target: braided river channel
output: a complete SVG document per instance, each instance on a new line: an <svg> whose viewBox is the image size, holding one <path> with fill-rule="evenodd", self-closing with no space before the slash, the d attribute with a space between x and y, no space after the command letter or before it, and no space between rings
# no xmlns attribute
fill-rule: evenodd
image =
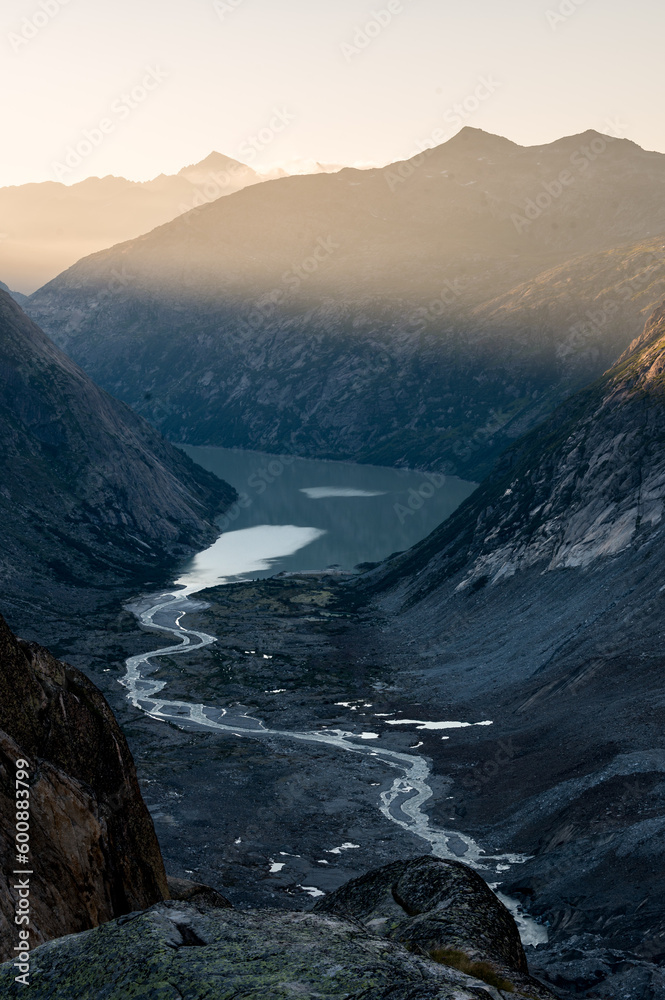
<svg viewBox="0 0 665 1000"><path fill-rule="evenodd" d="M233 484L240 499L220 521L222 533L216 543L184 565L173 589L145 596L130 607L143 627L163 637L156 649L128 658L122 681L131 704L147 716L186 731L214 733L249 739L324 746L338 752L340 770L348 759L368 758L386 772L376 795L376 808L388 821L422 841L424 850L442 858L460 860L477 869L514 913L525 944L537 945L547 939L546 930L521 913L519 905L499 892L504 876L527 859L520 854L488 854L470 835L434 826L425 808L433 796L430 761L418 753L418 733L438 731L443 739L454 739L457 731L473 726L490 727L492 719L465 720L381 719L395 731L414 733L413 745L407 751L386 747L364 713L361 721L355 705L340 703L348 709L348 727L291 730L271 727L241 706L206 704L166 696L167 681L156 678L161 659L193 654L215 644L219 637L186 625L185 616L206 607L196 595L207 588L273 576L278 573L349 572L416 543L450 514L474 489L475 484L439 475L330 462L316 462L214 448L186 448L193 459ZM347 842L327 853L331 855L359 846ZM324 893L314 885L301 887L314 898ZM270 870L277 873L287 863L274 861Z"/></svg>

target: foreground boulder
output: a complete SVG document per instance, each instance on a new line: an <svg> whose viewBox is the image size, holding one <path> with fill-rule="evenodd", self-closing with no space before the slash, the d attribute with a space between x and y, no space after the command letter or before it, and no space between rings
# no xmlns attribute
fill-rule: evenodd
<svg viewBox="0 0 665 1000"><path fill-rule="evenodd" d="M30 871L30 946L67 934L82 931L129 912L143 909L169 896L163 864L151 817L142 799L130 751L108 704L94 685L77 670L56 660L43 648L17 640L0 615L0 859L0 960L13 956L20 928L14 923L18 897L15 885L23 877L10 874L15 870ZM22 759L29 763L29 865L17 861L16 832L16 765Z"/></svg>
<svg viewBox="0 0 665 1000"><path fill-rule="evenodd" d="M191 902L198 906L206 906L216 908L232 908L232 904L222 895L208 885L172 876L167 876L167 882L170 900L182 902Z"/></svg>
<svg viewBox="0 0 665 1000"><path fill-rule="evenodd" d="M405 945L408 949L469 973L510 993L519 986L532 996L549 996L548 990L528 976L528 965L517 927L511 914L477 873L462 863L426 856L417 859L395 862L347 883L316 904L315 911L358 921L373 932Z"/></svg>
<svg viewBox="0 0 665 1000"><path fill-rule="evenodd" d="M84 933L44 945L33 954L30 982L30 1000L140 1000L187 1000L307 998L328 1000L501 1000L502 996L521 997L552 996L513 988L505 991L405 950L402 946L373 935L360 924L317 913L286 913L279 911L237 911L168 900L141 914L134 914ZM8 998L21 995L10 965L0 966L0 996Z"/></svg>

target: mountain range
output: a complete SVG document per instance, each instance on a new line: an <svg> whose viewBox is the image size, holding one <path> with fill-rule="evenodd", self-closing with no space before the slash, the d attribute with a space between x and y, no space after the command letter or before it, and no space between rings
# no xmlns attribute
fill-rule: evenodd
<svg viewBox="0 0 665 1000"><path fill-rule="evenodd" d="M186 214L144 236L82 260L31 296L28 310L56 342L106 388L139 411L172 440L294 453L306 456L444 469L468 479L485 476L502 450L551 411L566 396L603 372L637 335L664 293L665 157L623 139L590 132L528 148L467 127L446 144L385 168L284 178L254 186Z"/></svg>
<svg viewBox="0 0 665 1000"><path fill-rule="evenodd" d="M94 177L69 185L53 181L0 188L0 273L24 293L30 293L83 257L117 243L136 237L200 205L260 182L261 178L251 167L215 151L200 162L185 167L175 175L161 175L147 182L135 182L116 176Z"/></svg>

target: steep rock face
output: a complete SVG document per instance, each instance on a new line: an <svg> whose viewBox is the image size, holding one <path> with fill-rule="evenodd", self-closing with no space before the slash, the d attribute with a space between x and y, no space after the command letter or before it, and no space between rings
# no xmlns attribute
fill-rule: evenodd
<svg viewBox="0 0 665 1000"><path fill-rule="evenodd" d="M9 960L18 941L18 929L14 921L18 900L15 883L26 876L12 876L12 870L30 871L30 947L64 934L82 931L129 912L149 906L169 895L163 864L152 821L142 799L129 747L102 694L79 671L54 659L45 649L18 641L0 617L0 855L4 860L0 879L0 959ZM16 761L29 761L29 865L21 865L16 859Z"/></svg>
<svg viewBox="0 0 665 1000"><path fill-rule="evenodd" d="M661 525L665 511L665 458L661 449L665 434L665 305L655 311L641 336L603 377L562 405L551 418L505 453L490 477L456 513L418 546L386 564L375 575L380 587L408 577L409 596L414 600L459 573L458 590L494 584L530 567L545 570L583 568L635 546Z"/></svg>
<svg viewBox="0 0 665 1000"><path fill-rule="evenodd" d="M163 440L146 422L101 390L52 344L6 293L0 292L0 503L2 551L0 555L0 593L6 602L39 601L63 607L75 599L86 600L86 591L134 584L162 573L176 559L215 538L214 516L234 499L234 491Z"/></svg>
<svg viewBox="0 0 665 1000"><path fill-rule="evenodd" d="M450 141L415 159L383 169L289 178L258 185L182 217L144 237L83 260L32 296L29 309L59 345L111 392L128 402L173 440L445 469L472 480L487 474L495 457L571 393L602 373L630 343L665 292L662 195L665 158L623 140L591 133L528 149L469 128ZM568 185L556 180L567 170Z"/></svg>
<svg viewBox="0 0 665 1000"><path fill-rule="evenodd" d="M23 306L28 300L28 296L17 292L12 291L4 282L0 281L0 290L1 290L9 294L16 301Z"/></svg>

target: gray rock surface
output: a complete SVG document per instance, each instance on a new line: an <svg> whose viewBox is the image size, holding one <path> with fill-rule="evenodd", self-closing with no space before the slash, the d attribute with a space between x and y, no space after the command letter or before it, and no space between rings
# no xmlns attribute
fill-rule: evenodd
<svg viewBox="0 0 665 1000"><path fill-rule="evenodd" d="M231 908L232 904L219 893L210 887L204 884L167 875L168 894L170 899L182 902L192 902L199 906L209 906L219 908Z"/></svg>
<svg viewBox="0 0 665 1000"><path fill-rule="evenodd" d="M451 949L464 952L472 962L487 961L520 973L527 972L527 962L514 919L477 872L460 863L430 856L395 862L344 885L317 903L314 911L358 919L367 927L426 954Z"/></svg>
<svg viewBox="0 0 665 1000"><path fill-rule="evenodd" d="M373 935L358 924L321 914L212 910L181 902L167 902L87 932L42 946L33 954L30 995L33 1000L172 1000L209 1000L219 997L247 1000L276 1000L297 997L325 1000L488 1000L499 1000L503 997L538 997L537 993L500 990L483 981L411 953L400 946ZM0 992L10 1000L23 988L14 984L11 966L0 966Z"/></svg>

